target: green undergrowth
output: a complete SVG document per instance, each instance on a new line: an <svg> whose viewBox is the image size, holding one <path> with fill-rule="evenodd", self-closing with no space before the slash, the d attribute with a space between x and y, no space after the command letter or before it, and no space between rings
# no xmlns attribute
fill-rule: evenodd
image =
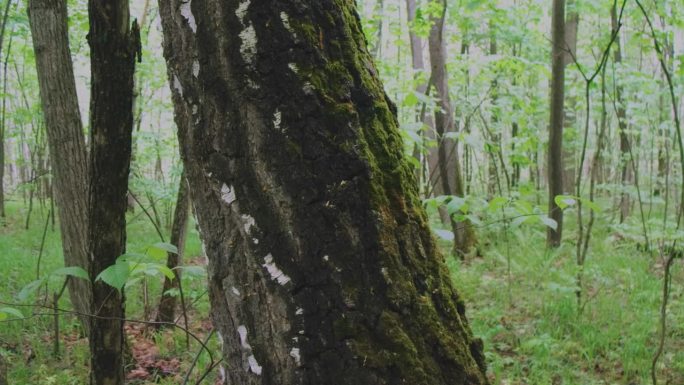
<svg viewBox="0 0 684 385"><path fill-rule="evenodd" d="M60 354L57 358L53 356L54 322L52 310L45 307L45 289L23 302L17 299L18 292L29 283L36 279L37 272L42 276L63 266L58 222L54 229L48 224L39 271L37 265L42 237L49 208L34 207L29 229L25 229L26 206L20 202L7 202L7 216L0 227L0 269L3 273L4 282L0 291L0 307L9 306L21 311L25 319L19 320L10 318L0 321L0 353L8 364L8 379L10 384L88 384L89 358L87 340L80 335L80 328L75 316L66 312L60 314ZM157 360L176 360L181 364L171 375L152 372L150 377L145 380L130 380L129 384L179 384L199 350L199 344L191 339L190 350L186 348L185 335L182 330L172 328L162 332L156 332L150 329L128 341L134 350L137 343L153 344L158 349ZM204 338L210 327L208 320L208 301L204 277L189 277L183 278L184 292L188 308L190 330L200 338ZM161 289L161 279L149 278L146 282L146 296L142 281L126 289L127 319L145 320L145 307L150 315L157 305ZM151 245L161 240L146 216L138 210L128 214L128 251L142 253ZM195 225L190 223L186 245L186 262L190 264L200 264L200 244ZM191 378L198 378L200 373L210 364L209 356L205 352L200 358ZM53 293L61 288L63 279L49 280L47 291ZM59 303L60 310L72 310L66 293ZM213 338L210 346L215 357L220 357ZM166 242L169 230L165 229ZM142 325L133 322L128 325Z"/></svg>
<svg viewBox="0 0 684 385"><path fill-rule="evenodd" d="M601 217L595 226L583 277L583 312L578 314L575 278L579 270L575 262L575 239L577 235L574 214L566 218L564 243L558 250L550 251L545 250L545 227L538 225L505 230L503 226L479 228L481 257L470 258L463 262L448 258L455 284L467 303L468 315L474 334L484 339L490 378L493 384L562 384L566 385L619 384L651 384L650 367L657 346L662 289L663 259L640 252L637 243L618 234ZM673 269L672 290L667 319L668 326L665 350L658 368L659 383L684 384L684 271L680 260Z"/></svg>

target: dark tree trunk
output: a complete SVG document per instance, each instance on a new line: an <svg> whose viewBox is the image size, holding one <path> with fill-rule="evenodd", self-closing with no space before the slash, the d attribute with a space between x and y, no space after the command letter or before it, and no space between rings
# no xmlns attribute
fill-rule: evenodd
<svg viewBox="0 0 684 385"><path fill-rule="evenodd" d="M627 122L626 111L623 96L623 87L619 84L617 79L615 79L616 84L615 89L615 96L616 112L618 123L620 158L620 177L622 188L625 189L632 184L634 179L632 170L630 140L627 131ZM629 192L622 191L620 201L620 224L628 217L631 210L631 201ZM618 36L614 43L614 61L616 66L620 66L622 62L622 56L620 40ZM616 4L613 4L611 11L611 22L612 30L615 31L618 27L618 21Z"/></svg>
<svg viewBox="0 0 684 385"><path fill-rule="evenodd" d="M87 214L88 194L87 154L75 83L68 37L67 12L66 0L31 0L28 7L37 67L42 107L45 120L55 186L55 196L58 204L63 253L66 266L78 266L88 270L87 238L88 220ZM80 279L70 279L69 284L70 299L76 311L83 314L90 313L91 294L90 283ZM81 323L87 334L89 329L89 318L81 316Z"/></svg>
<svg viewBox="0 0 684 385"><path fill-rule="evenodd" d="M172 225L170 243L176 246L178 253L168 253L166 266L174 271L176 277L172 280L165 278L163 286L161 298L158 309L157 322L174 322L175 316L176 300L177 296L164 294L170 290L179 288L179 282L181 278L180 272L177 268L180 264L183 254L186 236L187 223L189 214L189 203L190 199L185 171L183 171L180 179L178 192Z"/></svg>
<svg viewBox="0 0 684 385"><path fill-rule="evenodd" d="M403 158L395 107L385 94L368 51L353 2L345 0L286 0L274 7L271 2L212 0L190 2L159 0L159 4L182 153L208 259L213 322L223 343L225 384L485 384L482 345L470 332L463 303L454 289L447 270L432 238L411 169Z"/></svg>
<svg viewBox="0 0 684 385"><path fill-rule="evenodd" d="M140 42L137 24L129 26L129 9L127 0L90 0L88 5L90 25L88 39L91 50L91 102L90 106L91 132L89 223L89 252L91 256L90 274L93 279L106 268L114 264L117 258L125 252L126 231L125 216L127 205L127 191L131 152L131 138L133 123L133 96L135 57ZM123 384L124 378L122 353L124 341L123 325L124 305L122 293L100 281L93 284L93 300L91 308L97 317L91 318L90 350L91 354L91 385L114 385Z"/></svg>
<svg viewBox="0 0 684 385"><path fill-rule="evenodd" d="M446 47L443 37L446 9L444 9L441 17L432 18L433 25L429 37L429 47L432 73L431 77L434 84L438 100L438 107L435 112L435 125L437 137L438 164L439 182L441 186L441 191L446 195L453 195L461 197L465 194L461 172L460 160L456 141L445 136L445 134L455 131L454 110L450 100L446 62ZM474 247L476 242L475 235L469 221L457 222L449 217L454 235L454 251L456 255L462 257Z"/></svg>
<svg viewBox="0 0 684 385"><path fill-rule="evenodd" d="M553 0L552 21L552 75L550 89L550 115L548 157L549 217L556 221L557 229L547 228L547 247L558 247L561 243L563 223L563 212L556 204L555 197L563 194L563 175L562 150L564 107L565 37L564 19L565 15L565 0Z"/></svg>

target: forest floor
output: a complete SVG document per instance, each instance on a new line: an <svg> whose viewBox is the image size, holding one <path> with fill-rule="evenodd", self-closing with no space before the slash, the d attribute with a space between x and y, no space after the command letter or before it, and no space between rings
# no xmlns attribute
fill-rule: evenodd
<svg viewBox="0 0 684 385"><path fill-rule="evenodd" d="M662 288L663 260L638 251L636 244L608 225L598 221L583 275L583 310L578 314L575 278L577 274L573 241L575 234L571 224L566 229L564 246L550 253L544 248L545 230L540 225L512 229L491 226L478 229L481 257L471 257L463 261L447 258L456 286L465 300L473 332L484 340L492 385L534 384L545 385L650 384L650 366L657 345ZM60 356L53 357L54 328L52 310L39 307L20 308L27 320L0 320L0 353L8 363L10 384L87 384L88 366L87 341L76 333L76 317L64 313L60 318ZM0 293L0 308L16 301L16 295L31 281L62 266L58 228L47 227L39 271L37 267L48 209L36 207L29 228L25 230L26 206L10 203L5 226L0 227L0 271L5 272L5 283ZM132 356L128 375L130 384L180 384L196 359L200 344L191 338L188 350L184 330L174 329L157 332L141 323L129 323L127 327ZM684 270L681 263L675 263L667 322L668 326L664 352L658 367L659 384L684 385ZM183 281L190 315L189 330L199 339L206 339L209 328L207 296L202 277L188 277ZM159 280L148 279L145 290L140 282L127 291L127 318L147 320L158 300L160 288ZM129 215L128 251L142 252L157 240L147 218L139 213ZM195 383L212 363L209 353L201 353L188 383ZM200 255L200 245L194 226L190 226L186 255ZM208 344L216 361L219 354L214 338ZM61 281L50 281L48 292L60 289ZM68 298L60 301L60 308L69 309ZM214 383L214 371L205 383Z"/></svg>

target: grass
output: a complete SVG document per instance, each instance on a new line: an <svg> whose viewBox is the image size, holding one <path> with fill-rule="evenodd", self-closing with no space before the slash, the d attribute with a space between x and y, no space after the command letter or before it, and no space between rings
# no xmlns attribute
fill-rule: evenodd
<svg viewBox="0 0 684 385"><path fill-rule="evenodd" d="M462 262L452 258L448 260L455 284L468 303L468 314L474 333L484 339L492 384L562 384L566 385L621 384L650 384L650 367L657 340L663 269L662 260L639 251L633 241L618 235L602 215L595 226L589 255L584 270L584 297L587 301L582 314L578 315L574 281L579 268L575 265L573 216L568 216L563 247L551 252L544 248L545 230L539 223L507 231L499 224L478 228L482 257L474 257ZM78 336L77 319L69 315L61 315L63 333L61 357L54 359L51 354L52 316L38 316L22 321L0 323L0 352L9 363L11 384L87 384L88 366L87 342ZM47 210L37 209L29 230L22 229L26 206L15 202L8 205L7 225L0 228L0 266L6 277L0 300L11 303L23 286L35 279L37 257ZM659 366L659 384L684 384L684 273L680 263L675 263L665 352ZM183 333L178 329L144 335L157 348L159 357L167 359L177 358L181 365L175 376L158 378L160 384L176 384L187 370L197 351L197 343L186 349ZM129 216L128 251L143 252L150 245L159 241L146 217L137 213ZM200 334L206 333L208 306L203 279L184 281L188 297L200 299L193 306L191 328ZM47 272L62 266L59 231L48 229L40 272ZM140 283L127 290L127 313L130 318L139 318L143 314L144 302ZM191 224L186 255L195 256L201 254L197 233ZM151 306L157 303L160 287L159 281L151 279L148 290ZM208 355L203 354L197 367L204 368L209 364ZM68 298L63 298L60 307L69 308ZM31 315L31 308L21 308L25 315ZM52 282L50 290L57 288L61 282ZM137 385L154 382L132 381ZM32 351L36 358L27 359ZM216 351L215 341L210 345Z"/></svg>
<svg viewBox="0 0 684 385"><path fill-rule="evenodd" d="M0 353L9 364L8 377L11 384L88 384L89 358L87 340L79 335L78 321L73 315L65 314L60 315L61 348L59 357L52 357L53 319L50 310L42 308L13 306L22 311L27 320L0 322ZM6 279L0 294L0 300L4 303L17 303L16 295L26 285L36 279L36 267L48 209L35 208L29 230L24 229L26 206L17 202L8 202L7 207L7 217L0 229L0 270L4 271ZM189 350L185 347L185 334L179 329L169 329L161 332L147 330L135 336L133 344L143 341L152 341L158 350L159 359L177 358L180 365L175 375L154 378L155 382L131 380L131 384L157 383L162 384L178 384L196 356L199 344L193 341ZM187 277L183 281L186 296L189 302L196 300L190 308L190 329L201 338L207 333L208 305L204 279ZM128 252L144 252L150 245L160 241L146 217L138 212L128 216ZM58 225L54 230L48 225L39 274L45 274L63 266L60 236ZM133 319L141 319L146 307L141 283L126 289L127 317ZM190 224L186 245L186 256L200 256L200 244L195 226ZM155 308L161 289L161 279L147 279L149 308ZM199 359L195 375L210 364L208 356L205 352ZM62 281L55 280L49 283L48 289L50 293L61 288ZM67 295L60 300L60 309L71 309ZM41 304L43 296L41 292L32 304ZM213 340L210 346L216 356L216 344Z"/></svg>
<svg viewBox="0 0 684 385"><path fill-rule="evenodd" d="M656 347L662 290L663 260L638 251L635 242L617 240L603 217L596 224L583 276L583 298L586 302L582 314L578 313L575 277L579 270L575 262L574 239L576 235L572 216L567 216L563 247L550 252L545 249L545 229L540 226L530 226L508 231L505 237L503 227L481 229L479 238L489 240L482 244L483 257L460 262L453 259L449 262L454 281L466 300L470 322L475 334L483 338L489 363L489 374L493 384L563 384L567 385L618 384L651 384L650 367ZM664 355L659 364L659 383L684 384L684 291L679 283L684 281L681 264L675 264L671 298L668 315L668 333ZM510 279L507 275L510 257Z"/></svg>

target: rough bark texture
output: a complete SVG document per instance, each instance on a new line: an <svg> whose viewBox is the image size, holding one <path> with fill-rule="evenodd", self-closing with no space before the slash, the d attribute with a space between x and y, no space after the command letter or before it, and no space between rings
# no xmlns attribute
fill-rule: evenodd
<svg viewBox="0 0 684 385"><path fill-rule="evenodd" d="M389 101L376 74L353 2L342 0L295 0L272 2L213 0L187 2L159 1L182 153L208 260L213 322L223 342L226 384L486 384L481 343L470 333L462 301L453 287L443 260L439 255L417 195L417 185L403 156L394 105Z"/></svg>
<svg viewBox="0 0 684 385"><path fill-rule="evenodd" d="M165 278L160 302L157 315L157 322L174 322L177 296L164 294L170 289L179 289L180 271L175 268L179 266L182 259L187 231L187 224L189 213L189 206L190 198L188 189L188 185L185 172L183 172L180 179L176 203L172 225L170 243L176 246L178 253L168 253L166 266L174 271L176 277L172 280Z"/></svg>
<svg viewBox="0 0 684 385"><path fill-rule="evenodd" d="M625 105L622 96L623 92L623 88L616 78L615 97L616 112L618 123L619 136L621 184L624 189L633 183L634 178L631 165L630 145L630 140L627 131L627 121ZM631 201L629 192L623 191L621 195L620 204L620 223L623 223L625 219L629 216L631 208ZM614 63L619 67L622 62L622 56L620 40L618 36L614 43ZM616 4L613 4L611 11L611 22L612 30L615 31L618 27L618 21Z"/></svg>
<svg viewBox="0 0 684 385"><path fill-rule="evenodd" d="M88 219L87 215L88 195L88 183L87 154L75 83L68 37L67 12L66 0L30 0L28 7L29 17L36 60L42 106L45 119L55 187L54 191L59 213L63 252L66 266L79 266L88 271L87 240ZM69 284L70 299L76 311L85 314L90 313L91 291L89 282L81 279L70 279ZM81 315L81 322L87 334L89 328L89 319Z"/></svg>
<svg viewBox="0 0 684 385"><path fill-rule="evenodd" d="M133 122L133 96L135 57L139 43L139 32L135 23L133 29L129 25L129 9L127 0L89 0L89 12L90 28L88 39L91 50L91 154L90 158L89 249L91 260L90 276L93 280L102 270L114 264L117 258L125 252L127 192L131 152L131 141ZM124 384L122 351L124 342L123 323L124 311L122 294L101 281L93 284L93 296L92 309L96 316L91 318L90 350L91 354L91 384L104 385Z"/></svg>
<svg viewBox="0 0 684 385"><path fill-rule="evenodd" d="M438 143L437 149L438 153L438 177L441 184L441 192L446 195L452 195L463 197L465 193L457 144L453 139L444 136L445 134L456 130L454 119L454 110L450 100L446 62L446 48L443 36L446 9L442 16L431 19L433 23L429 37L429 49L431 65L431 75L435 88L438 101L438 107L435 111L435 125ZM449 217L454 235L454 251L456 255L462 257L474 247L476 242L475 235L469 222L457 222Z"/></svg>
<svg viewBox="0 0 684 385"><path fill-rule="evenodd" d="M550 89L550 122L549 129L548 162L549 206L549 217L555 220L557 224L557 229L547 228L547 245L551 247L559 246L562 238L563 218L563 211L556 205L555 196L563 194L562 136L563 132L564 106L564 81L565 65L564 61L565 43L564 21L565 17L565 0L553 0L552 17L552 75Z"/></svg>

